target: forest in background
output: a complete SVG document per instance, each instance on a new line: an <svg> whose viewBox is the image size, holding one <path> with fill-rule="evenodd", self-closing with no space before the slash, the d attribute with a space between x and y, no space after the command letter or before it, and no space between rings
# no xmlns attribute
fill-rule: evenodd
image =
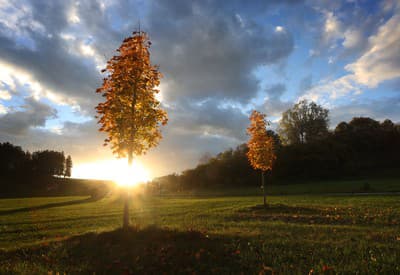
<svg viewBox="0 0 400 275"><path fill-rule="evenodd" d="M355 117L349 122L341 122L333 130L321 131L325 134L307 141L287 142L282 142L281 136L271 130L267 132L273 137L277 157L272 170L268 173L267 183L281 183L289 181L303 182L309 180L321 180L352 179L375 176L386 177L396 177L400 168L400 125L394 123L388 119L380 122L368 117ZM226 186L260 186L260 173L252 168L249 163L246 154L248 149L246 144L242 144L233 149L229 149L212 157L205 155L195 168L186 170L179 174L174 173L154 180L153 184L159 184L170 190L182 190L196 188L204 188Z"/></svg>
<svg viewBox="0 0 400 275"><path fill-rule="evenodd" d="M0 185L2 189L2 194L13 193L17 193L28 190L38 190L51 189L56 183L58 178L67 178L71 177L71 172L73 164L72 159L70 155L65 156L64 152L61 151L47 150L36 151L32 153L28 151L25 151L19 146L14 145L8 142L0 143Z"/></svg>

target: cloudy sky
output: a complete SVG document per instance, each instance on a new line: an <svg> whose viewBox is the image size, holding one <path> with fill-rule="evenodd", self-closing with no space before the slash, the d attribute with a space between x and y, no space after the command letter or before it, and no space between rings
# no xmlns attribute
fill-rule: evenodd
<svg viewBox="0 0 400 275"><path fill-rule="evenodd" d="M176 0L97 0L90 1L0 0L0 142L8 141L30 150L49 149L63 150L73 158L75 167L113 158L108 147L102 147L103 134L97 132L94 108L101 99L95 92L103 77L100 72L107 60L114 55L123 38L128 36L140 25L150 36L152 43L151 58L164 75L160 88L163 106L169 112L169 124L163 128L164 138L158 147L150 151L141 161L151 172L152 177L193 167L205 152L215 153L245 142L249 111L254 108L266 113L275 128L282 112L302 98L313 100L330 109L331 126L355 116L369 116L378 120L388 118L400 123L400 1L352 0L343 1L259 0L248 1Z"/></svg>

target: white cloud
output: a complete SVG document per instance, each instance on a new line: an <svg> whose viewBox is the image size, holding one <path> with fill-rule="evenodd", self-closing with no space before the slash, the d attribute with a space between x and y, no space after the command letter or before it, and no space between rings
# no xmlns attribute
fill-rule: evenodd
<svg viewBox="0 0 400 275"><path fill-rule="evenodd" d="M8 87L7 94L2 90L3 93L0 93L0 99L7 99L10 95L9 91L17 93L17 87L24 87L24 90L28 91L36 100L38 100L43 97L59 105L76 105L75 100L54 92L55 91L50 90L44 86L28 72L22 69L12 65L4 62L0 59L0 80L2 84L3 88Z"/></svg>
<svg viewBox="0 0 400 275"><path fill-rule="evenodd" d="M320 54L321 53L317 50L311 49L309 51L309 56L312 57L319 56Z"/></svg>
<svg viewBox="0 0 400 275"><path fill-rule="evenodd" d="M10 93L6 90L0 90L0 100L10 100L12 97Z"/></svg>
<svg viewBox="0 0 400 275"><path fill-rule="evenodd" d="M243 29L245 27L244 20L242 18L239 14L235 14L235 17L239 23L239 24Z"/></svg>
<svg viewBox="0 0 400 275"><path fill-rule="evenodd" d="M80 48L80 53L84 56L89 57L93 60L96 65L97 70L101 70L101 69L105 68L106 64L105 58L104 58L97 52L95 48L94 48L90 45L85 44L81 44L79 50Z"/></svg>
<svg viewBox="0 0 400 275"><path fill-rule="evenodd" d="M400 46L400 13L391 18L379 28L376 34L369 37L369 44L367 49L363 55L354 62L345 66L345 68L349 73L341 77L334 80L323 80L317 85L308 90L300 99L307 99L320 102L322 104L328 104L329 100L334 100L350 94L356 95L360 94L365 87L372 88L376 87L385 80L395 79L400 77L400 56L399 52Z"/></svg>
<svg viewBox="0 0 400 275"><path fill-rule="evenodd" d="M45 29L43 25L34 19L31 8L26 2L22 1L14 1L0 0L0 23L4 24L8 28L13 31L17 32L21 31L21 27L27 27L32 30L37 31L42 31Z"/></svg>
<svg viewBox="0 0 400 275"><path fill-rule="evenodd" d="M95 54L95 52L93 48L89 45L82 44L80 47L80 51L82 55L87 56L93 57Z"/></svg>
<svg viewBox="0 0 400 275"><path fill-rule="evenodd" d="M28 42L32 44L34 43L31 37L31 33L38 33L45 34L46 31L44 26L41 23L34 19L31 6L24 2L19 0L14 1L0 0L0 24L1 26L0 33L10 38L24 38Z"/></svg>
<svg viewBox="0 0 400 275"><path fill-rule="evenodd" d="M55 126L54 126L49 129L50 132L56 134L56 135L60 135L64 134L63 131L63 127L59 125Z"/></svg>
<svg viewBox="0 0 400 275"><path fill-rule="evenodd" d="M1 104L0 105L0 115L4 115L4 114L8 113L8 111L6 107Z"/></svg>
<svg viewBox="0 0 400 275"><path fill-rule="evenodd" d="M65 40L68 41L72 41L76 40L76 38L73 34L69 33L60 33L60 37Z"/></svg>
<svg viewBox="0 0 400 275"><path fill-rule="evenodd" d="M318 84L314 86L303 95L299 99L306 99L318 102L327 106L331 100L334 100L349 94L351 93L355 95L362 93L361 89L355 81L354 75L346 75L334 80L328 80L330 79L323 80Z"/></svg>
<svg viewBox="0 0 400 275"><path fill-rule="evenodd" d="M65 41L65 45L69 54L73 55L77 55L92 59L95 64L98 71L104 68L106 64L105 57L101 56L98 52L93 46L93 41L89 41L92 39L89 35L85 34L78 35L66 32L59 35Z"/></svg>
<svg viewBox="0 0 400 275"><path fill-rule="evenodd" d="M386 12L397 8L398 10L400 7L400 0L384 0L382 4L382 7L383 11L387 11Z"/></svg>
<svg viewBox="0 0 400 275"><path fill-rule="evenodd" d="M370 88L376 87L377 85L386 80L394 79L400 77L400 14L395 15L379 28L377 33L369 38L369 48L356 62L346 65L345 69L353 73L357 82Z"/></svg>
<svg viewBox="0 0 400 275"><path fill-rule="evenodd" d="M76 34L66 33L61 33L60 36L65 42L66 47L69 54L74 55L78 55L92 59L95 64L98 71L104 68L106 64L105 57L101 56L98 52L93 46L92 42L87 43L88 37L85 33L85 35L76 36Z"/></svg>
<svg viewBox="0 0 400 275"><path fill-rule="evenodd" d="M361 32L359 30L352 28L351 29L347 29L344 33L344 40L342 44L344 48L355 48L359 46L363 41L363 37Z"/></svg>
<svg viewBox="0 0 400 275"><path fill-rule="evenodd" d="M78 15L77 5L78 7L79 5L77 4L75 4L71 6L67 13L67 18L68 22L72 24L76 24L80 23L80 19Z"/></svg>
<svg viewBox="0 0 400 275"><path fill-rule="evenodd" d="M328 43L342 37L342 27L341 23L337 17L331 12L325 12L325 20L323 38L325 43Z"/></svg>

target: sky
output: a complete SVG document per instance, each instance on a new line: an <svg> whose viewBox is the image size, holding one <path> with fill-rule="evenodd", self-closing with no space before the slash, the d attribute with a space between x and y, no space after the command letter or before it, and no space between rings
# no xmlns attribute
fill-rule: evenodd
<svg viewBox="0 0 400 275"><path fill-rule="evenodd" d="M85 167L95 170L107 170L105 163L115 158L108 147L103 147L104 133L99 133L94 108L103 99L94 92L101 85L104 75L100 72L124 39L139 27L149 34L152 45L150 50L152 64L158 64L164 76L160 84L162 106L168 111L169 124L162 128L163 139L158 146L139 159L153 177L181 171L195 166L206 153L214 154L245 142L249 114L253 108L265 113L275 130L283 112L302 99L312 100L330 110L330 127L357 116L368 116L381 121L387 118L400 123L400 0L348 0L344 1L300 0L241 1L183 0L96 0L90 1L0 0L0 142L10 142L30 151L50 149L63 151L72 157L74 163L73 174Z"/></svg>

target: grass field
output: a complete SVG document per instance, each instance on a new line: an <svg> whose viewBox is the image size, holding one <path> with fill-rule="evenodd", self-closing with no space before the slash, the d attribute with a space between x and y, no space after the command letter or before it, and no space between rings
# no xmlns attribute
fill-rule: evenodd
<svg viewBox="0 0 400 275"><path fill-rule="evenodd" d="M327 181L299 182L295 183L291 182L287 183L281 182L277 184L271 185L267 183L267 193L273 195L286 195L319 194L334 194L369 193L380 193L391 192L400 193L400 179L396 178L371 178L367 179L332 181ZM230 188L232 189L220 188L195 189L187 192L183 192L184 195L204 196L208 196L211 194L215 196L255 196L260 194L260 187L254 187L252 188L244 187L242 188Z"/></svg>
<svg viewBox="0 0 400 275"><path fill-rule="evenodd" d="M262 196L239 196L163 197L135 195L130 206L132 227L129 231L120 231L123 203L118 197L111 196L95 201L82 197L0 199L0 274L22 273L31 274L64 273L71 274L81 273L86 274L157 273L161 270L168 274L191 273L222 273L269 274L273 272L280 274L317 274L324 273L393 274L400 273L400 196L375 195L371 196L306 195L268 196L269 208L260 207Z"/></svg>

